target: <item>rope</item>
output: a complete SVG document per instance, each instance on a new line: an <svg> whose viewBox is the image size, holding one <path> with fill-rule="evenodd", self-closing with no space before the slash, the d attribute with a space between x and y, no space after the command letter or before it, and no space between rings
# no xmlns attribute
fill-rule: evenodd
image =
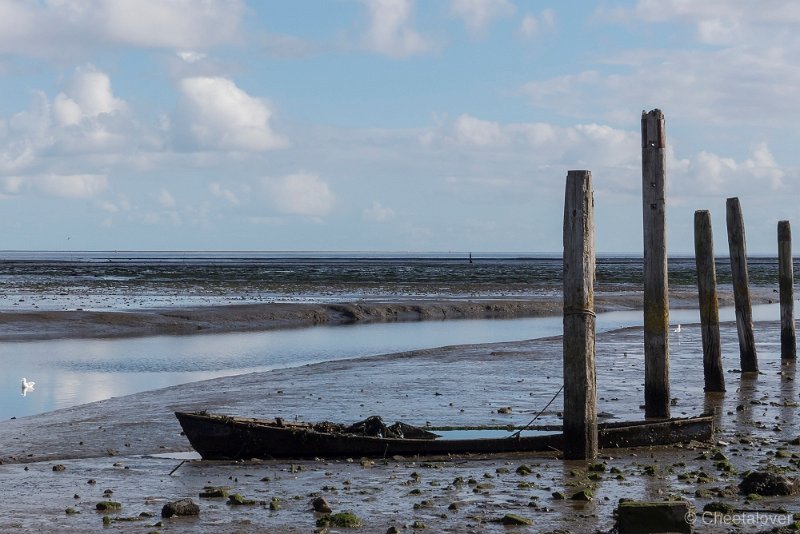
<svg viewBox="0 0 800 534"><path fill-rule="evenodd" d="M551 399L539 413L529 422L510 436L508 438L519 438L522 431L530 427L544 412L554 401L562 391L564 388L563 384Z"/></svg>
<svg viewBox="0 0 800 534"><path fill-rule="evenodd" d="M596 318L596 314L593 310L580 308L568 308L563 310L563 316L580 315L587 315Z"/></svg>

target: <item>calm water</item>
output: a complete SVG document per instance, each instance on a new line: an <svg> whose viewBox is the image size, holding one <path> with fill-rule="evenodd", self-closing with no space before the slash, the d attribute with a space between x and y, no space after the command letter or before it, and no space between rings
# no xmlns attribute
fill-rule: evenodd
<svg viewBox="0 0 800 534"><path fill-rule="evenodd" d="M451 345L521 340L560 335L562 326L561 317L501 320L472 320L331 326L280 331L102 340L56 340L29 342L8 342L0 344L0 419L34 414L112 397L210 378L339 359ZM598 315L597 331L607 331L641 324L641 312L611 312ZM755 320L778 320L778 307L774 304L754 307ZM672 323L699 322L698 311L674 310L671 314ZM36 381L35 390L22 397L20 391L21 376ZM734 320L733 309L722 309L721 320ZM680 342L678 333L671 342Z"/></svg>
<svg viewBox="0 0 800 534"><path fill-rule="evenodd" d="M123 310L135 308L261 302L334 301L377 298L452 297L488 298L554 296L561 294L561 257L512 254L474 255L471 264L468 253L436 254L365 254L225 252L0 252L0 310L25 311L71 309ZM126 394L221 376L308 363L448 345L512 341L561 334L561 317L551 318L402 323L323 327L273 332L104 340L70 340L0 343L0 418L28 415ZM597 291L624 291L641 287L642 258L603 257L597 259ZM773 258L749 258L751 285L775 285L778 262ZM670 258L670 285L695 285L694 258ZM640 313L606 313L598 317L599 331L641 324ZM729 262L723 259L716 266L721 285L730 282ZM697 322L697 312L672 312L672 322ZM19 386L21 377L36 381L35 390L22 397ZM777 306L758 307L762 318L777 319Z"/></svg>

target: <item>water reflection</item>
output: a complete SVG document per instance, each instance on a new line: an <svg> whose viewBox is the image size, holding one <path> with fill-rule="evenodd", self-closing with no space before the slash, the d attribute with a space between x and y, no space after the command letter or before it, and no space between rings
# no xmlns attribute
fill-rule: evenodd
<svg viewBox="0 0 800 534"><path fill-rule="evenodd" d="M561 335L562 317L546 317L504 320L469 320L318 327L282 331L102 340L57 340L30 342L9 342L0 344L0 385L5 393L0 396L0 419L29 415L132 393L218 377L340 359L453 345L513 341ZM598 333L642 324L641 312L626 312L599 313L597 320ZM672 310L671 317L673 324L689 324L700 320L697 310ZM754 320L777 320L778 304L753 307ZM16 393L21 376L32 377L37 383L36 389L23 396ZM720 310L720 321L734 320L733 309ZM628 356L641 359L641 354L631 352Z"/></svg>

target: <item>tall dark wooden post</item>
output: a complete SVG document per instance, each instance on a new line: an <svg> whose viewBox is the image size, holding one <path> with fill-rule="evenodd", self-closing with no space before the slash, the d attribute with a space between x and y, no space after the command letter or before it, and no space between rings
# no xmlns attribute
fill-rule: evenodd
<svg viewBox="0 0 800 534"><path fill-rule="evenodd" d="M726 207L726 218L731 267L737 329L739 343L741 372L758 372L758 366L752 319L752 314L746 253L745 228L740 203L737 197L727 198Z"/></svg>
<svg viewBox="0 0 800 534"><path fill-rule="evenodd" d="M668 345L669 319L666 239L666 204L665 191L666 169L666 148L664 114L656 109L642 115L642 174L644 253L644 346L645 368L645 416L655 418L670 418L669 355Z"/></svg>
<svg viewBox="0 0 800 534"><path fill-rule="evenodd" d="M791 241L791 230L789 221L779 221L778 228L779 287L781 330L781 359L796 359L796 334L793 313L794 303L793 280L793 263Z"/></svg>
<svg viewBox="0 0 800 534"><path fill-rule="evenodd" d="M563 323L564 430L564 458L569 459L592 459L596 457L598 448L598 437L596 407L595 335L594 292L595 251L594 246L593 192L590 171L568 171L566 183L563 236L563 296L564 300Z"/></svg>
<svg viewBox="0 0 800 534"><path fill-rule="evenodd" d="M716 277L713 246L713 237L710 214L708 210L697 210L694 215L694 229L695 251L703 352L703 360L705 391L710 392L725 392L724 374L722 364L718 304L716 285Z"/></svg>

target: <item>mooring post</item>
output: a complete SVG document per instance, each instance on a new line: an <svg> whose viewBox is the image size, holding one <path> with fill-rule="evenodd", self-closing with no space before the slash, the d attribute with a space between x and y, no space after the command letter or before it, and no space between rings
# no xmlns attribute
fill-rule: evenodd
<svg viewBox="0 0 800 534"><path fill-rule="evenodd" d="M564 428L564 459L592 459L597 456L598 440L596 405L595 334L594 292L593 288L595 264L593 202L593 191L590 171L572 170L567 174L564 214L563 241L563 326Z"/></svg>
<svg viewBox="0 0 800 534"><path fill-rule="evenodd" d="M791 241L791 230L789 221L778 221L779 289L781 326L781 359L796 359L796 336L793 312L794 295L793 288L793 263Z"/></svg>
<svg viewBox="0 0 800 534"><path fill-rule="evenodd" d="M726 217L733 289L738 338L739 342L741 371L747 373L759 371L754 337L746 253L745 230L740 203L737 197L726 199Z"/></svg>
<svg viewBox="0 0 800 534"><path fill-rule="evenodd" d="M716 277L713 247L713 237L710 214L708 210L696 210L694 216L694 229L695 251L703 352L703 363L705 387L706 392L725 392L724 376L722 364Z"/></svg>
<svg viewBox="0 0 800 534"><path fill-rule="evenodd" d="M644 246L644 347L645 369L645 416L652 418L670 418L669 357L668 343L669 321L666 240L666 200L665 195L666 161L665 121L662 110L657 109L642 113L642 178Z"/></svg>

